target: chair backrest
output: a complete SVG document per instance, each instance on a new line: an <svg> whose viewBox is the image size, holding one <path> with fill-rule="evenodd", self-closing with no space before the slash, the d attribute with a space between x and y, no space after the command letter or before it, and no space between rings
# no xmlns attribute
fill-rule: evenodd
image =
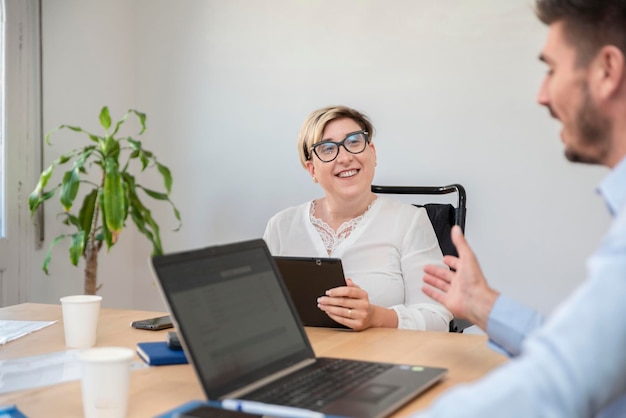
<svg viewBox="0 0 626 418"><path fill-rule="evenodd" d="M429 196L456 193L457 197L456 206L448 203L436 203L414 204L415 206L424 207L427 212L436 234L443 254L458 256L455 246L452 242L450 233L453 225L459 225L464 232L465 228L466 208L466 193L464 187L458 183L445 186L387 186L371 185L372 192L379 194L412 195L424 195ZM464 328L472 325L470 322L456 318L450 322L450 332L462 332Z"/></svg>
<svg viewBox="0 0 626 418"><path fill-rule="evenodd" d="M412 195L440 195L453 193L457 193L457 201L456 206L444 203L437 203L415 204L415 206L425 207L436 234L439 241L440 247L444 255L458 255L454 246L451 241L450 230L453 225L459 225L463 231L465 227L466 209L466 193L464 187L459 184L454 184L445 186L385 186L371 185L372 192L379 194Z"/></svg>

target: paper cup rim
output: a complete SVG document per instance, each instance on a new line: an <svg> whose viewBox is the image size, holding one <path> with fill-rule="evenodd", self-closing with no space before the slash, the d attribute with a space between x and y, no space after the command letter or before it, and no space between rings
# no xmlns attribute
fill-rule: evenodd
<svg viewBox="0 0 626 418"><path fill-rule="evenodd" d="M78 353L78 357L82 362L97 363L107 363L125 361L131 360L134 356L134 352L132 349L124 347L97 347L93 348L89 348L82 350Z"/></svg>
<svg viewBox="0 0 626 418"><path fill-rule="evenodd" d="M102 300L102 296L96 295L72 295L70 296L65 296L60 298L60 303L88 303L99 302Z"/></svg>

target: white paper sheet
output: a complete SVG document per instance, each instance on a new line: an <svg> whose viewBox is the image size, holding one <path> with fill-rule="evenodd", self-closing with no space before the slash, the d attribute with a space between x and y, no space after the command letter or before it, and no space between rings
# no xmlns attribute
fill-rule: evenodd
<svg viewBox="0 0 626 418"><path fill-rule="evenodd" d="M29 334L33 332L53 324L58 321L31 321L9 320L0 320L0 346L8 342Z"/></svg>
<svg viewBox="0 0 626 418"><path fill-rule="evenodd" d="M77 354L82 350L76 349L64 351L35 356L24 357L6 360L0 360L0 394L14 391L51 385L68 381L80 379L80 363ZM131 364L131 370L140 368L149 367L145 364L134 360Z"/></svg>

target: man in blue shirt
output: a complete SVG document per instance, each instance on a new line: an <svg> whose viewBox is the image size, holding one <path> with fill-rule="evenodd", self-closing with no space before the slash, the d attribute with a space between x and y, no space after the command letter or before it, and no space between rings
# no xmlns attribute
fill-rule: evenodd
<svg viewBox="0 0 626 418"><path fill-rule="evenodd" d="M613 222L601 245L587 261L588 279L545 321L539 314L501 295L488 285L475 256L457 226L451 233L460 257L446 257L445 261L452 270L429 265L425 270L424 292L450 310L455 316L468 319L487 332L491 341L509 353L512 360L478 382L454 388L437 399L420 417L626 417L626 255L626 0L536 0L536 14L548 27L547 40L539 58L549 67L538 94L538 102L549 109L551 115L562 123L561 137L568 161L606 165L611 171L598 188L613 218Z"/></svg>

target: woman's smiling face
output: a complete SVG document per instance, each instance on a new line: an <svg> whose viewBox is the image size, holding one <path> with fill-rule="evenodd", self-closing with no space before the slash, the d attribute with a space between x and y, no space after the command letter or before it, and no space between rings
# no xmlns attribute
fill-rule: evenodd
<svg viewBox="0 0 626 418"><path fill-rule="evenodd" d="M374 145L370 142L366 146L363 152L356 154L348 152L344 146L340 146L338 155L333 161L323 162L313 153L312 158L305 163L310 174L315 177L327 196L334 198L350 199L370 193L376 164L376 154ZM350 134L364 129L351 118L338 118L327 123L323 132L322 141L341 142Z"/></svg>

